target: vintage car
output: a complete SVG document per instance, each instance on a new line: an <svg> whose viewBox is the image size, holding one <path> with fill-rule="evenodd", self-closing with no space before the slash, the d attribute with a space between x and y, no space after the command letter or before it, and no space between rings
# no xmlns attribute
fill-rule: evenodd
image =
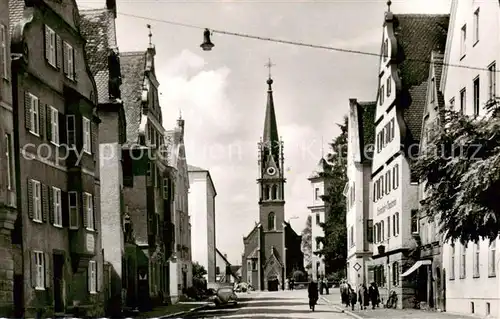
<svg viewBox="0 0 500 319"><path fill-rule="evenodd" d="M234 291L233 287L229 286L225 287L221 287L216 290L210 289L212 290L212 294L209 298L209 300L213 302L216 306L231 305L236 305L237 303L238 298Z"/></svg>

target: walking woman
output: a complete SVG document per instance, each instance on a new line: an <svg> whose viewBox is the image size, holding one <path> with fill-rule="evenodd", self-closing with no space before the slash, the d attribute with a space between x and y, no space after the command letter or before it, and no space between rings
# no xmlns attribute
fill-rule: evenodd
<svg viewBox="0 0 500 319"><path fill-rule="evenodd" d="M312 311L314 311L316 303L317 303L319 297L318 296L318 286L316 282L313 282L315 281L311 279L308 286L308 290L309 306Z"/></svg>

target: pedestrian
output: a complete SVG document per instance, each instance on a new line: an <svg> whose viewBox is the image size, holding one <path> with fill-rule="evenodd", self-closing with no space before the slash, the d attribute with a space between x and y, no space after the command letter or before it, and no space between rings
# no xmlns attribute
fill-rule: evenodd
<svg viewBox="0 0 500 319"><path fill-rule="evenodd" d="M360 284L358 288L358 301L360 305L360 309L362 310L366 309L364 308L365 300L365 292L363 284Z"/></svg>
<svg viewBox="0 0 500 319"><path fill-rule="evenodd" d="M342 280L340 285L340 289L341 299L342 304L348 307L349 303L348 287L346 281L344 280Z"/></svg>
<svg viewBox="0 0 500 319"><path fill-rule="evenodd" d="M290 280L290 290L294 290L294 281L293 276Z"/></svg>
<svg viewBox="0 0 500 319"><path fill-rule="evenodd" d="M369 292L370 300L372 304L372 309L375 309L375 307L379 307L379 303L380 301L378 288L375 283L376 282L372 282L369 288Z"/></svg>
<svg viewBox="0 0 500 319"><path fill-rule="evenodd" d="M287 290L291 289L290 288L289 278L286 278L285 283L285 289Z"/></svg>
<svg viewBox="0 0 500 319"><path fill-rule="evenodd" d="M325 276L324 284L325 283L326 296L327 295L329 295L329 285L328 280Z"/></svg>
<svg viewBox="0 0 500 319"><path fill-rule="evenodd" d="M349 294L350 298L349 299L351 307L351 308L354 312L354 308L357 302L357 294L351 286L352 285L348 284Z"/></svg>
<svg viewBox="0 0 500 319"><path fill-rule="evenodd" d="M364 290L364 307L366 310L369 305L369 301L370 299L368 290L365 284L363 284Z"/></svg>
<svg viewBox="0 0 500 319"><path fill-rule="evenodd" d="M319 282L319 287L320 295L323 295L323 291L324 287L323 278L321 278Z"/></svg>
<svg viewBox="0 0 500 319"><path fill-rule="evenodd" d="M312 311L316 310L315 309L315 306L318 300L318 284L312 280L309 282L308 289L309 306Z"/></svg>

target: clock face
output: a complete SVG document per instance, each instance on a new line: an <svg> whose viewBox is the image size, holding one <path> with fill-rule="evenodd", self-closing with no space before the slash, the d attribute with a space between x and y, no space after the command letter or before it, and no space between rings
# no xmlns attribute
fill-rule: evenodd
<svg viewBox="0 0 500 319"><path fill-rule="evenodd" d="M276 174L276 169L273 167L269 167L267 170L267 174L272 176Z"/></svg>

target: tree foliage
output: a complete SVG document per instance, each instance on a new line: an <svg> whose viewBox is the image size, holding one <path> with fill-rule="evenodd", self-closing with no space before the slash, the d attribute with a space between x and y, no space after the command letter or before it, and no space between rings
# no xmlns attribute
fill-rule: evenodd
<svg viewBox="0 0 500 319"><path fill-rule="evenodd" d="M422 207L421 213L425 214L432 220L436 220L440 228L445 240L458 241L464 243L481 239L488 239L493 240L498 237L500 230L500 205L498 199L500 192L500 119L494 112L491 117L481 118L474 118L451 111L444 111L441 117L442 125L435 127L431 133L431 139L420 153L414 167L416 173L421 181L425 181L425 198L421 201Z"/></svg>
<svg viewBox="0 0 500 319"><path fill-rule="evenodd" d="M327 220L322 225L325 236L319 239L323 246L321 250L316 254L324 256L325 262L326 273L333 273L344 269L346 264L347 252L347 235L345 223L346 219L346 199L343 194L343 190L347 181L347 138L348 120L345 116L342 124L338 124L341 132L333 141L330 145L331 151L327 159L327 167L322 175L325 179L326 190L323 199L325 203Z"/></svg>
<svg viewBox="0 0 500 319"><path fill-rule="evenodd" d="M312 265L312 218L309 214L306 221L306 225L302 232L302 236L301 249L303 253L304 259L305 268L310 269Z"/></svg>
<svg viewBox="0 0 500 319"><path fill-rule="evenodd" d="M203 265L201 265L197 262L193 262L192 266L192 270L193 278L197 278L200 279L205 277L203 276L207 274L207 270L205 269Z"/></svg>

